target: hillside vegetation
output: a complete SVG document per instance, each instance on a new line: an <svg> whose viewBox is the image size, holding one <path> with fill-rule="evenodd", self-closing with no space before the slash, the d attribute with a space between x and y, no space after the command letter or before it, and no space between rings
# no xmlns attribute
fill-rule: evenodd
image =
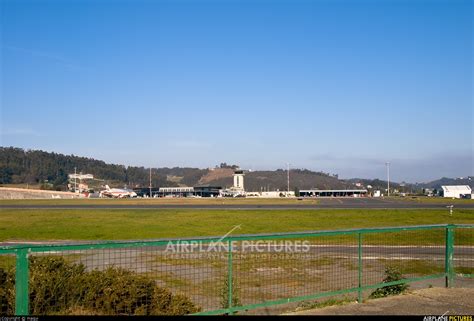
<svg viewBox="0 0 474 321"><path fill-rule="evenodd" d="M22 184L29 184L57 190L65 190L67 186L68 173L74 173L75 167L78 172L91 174L103 184L119 187L126 185L133 188L149 186L149 168L108 164L100 160L72 155L66 155L36 150L25 150L13 147L0 147L0 184L6 186ZM171 168L152 168L152 185L156 187L191 186L203 186L207 185L229 187L233 184L232 178L233 170L238 166L222 163L214 169L184 168L177 167ZM306 170L294 169L290 171L291 177L290 190L316 188L342 188L352 185L339 179L334 175ZM280 169L275 171L253 171L246 174L245 184L246 190L251 191L287 189L287 174L285 170Z"/></svg>
<svg viewBox="0 0 474 321"><path fill-rule="evenodd" d="M469 177L459 178L448 178L444 177L440 179L436 180L426 183L423 184L423 187L428 188L440 189L442 185L468 185L472 188L474 189L474 177L472 176L467 176Z"/></svg>
<svg viewBox="0 0 474 321"><path fill-rule="evenodd" d="M97 184L119 187L127 186L132 188L149 187L149 168L106 163L100 160L72 155L66 155L36 150L25 150L13 147L0 147L0 185L7 186L21 187L27 184L31 187L40 187L44 189L66 190L67 186L68 174L73 173L75 168L80 172L94 175ZM196 186L214 186L229 187L233 185L232 171L238 166L221 163L213 169L185 168L178 167L170 168L152 168L152 183L153 187ZM387 185L387 181L376 179L366 179L358 178L342 180L336 175L304 169L291 169L290 174L290 191L315 188L322 189L356 188L355 183L362 183L364 187L370 185L375 189L384 189ZM278 190L287 190L287 170L279 169L274 171L250 171L245 174L245 187L247 191ZM407 192L420 190L424 188L435 188L439 189L441 185L469 185L474 188L474 180L471 176L463 178L444 178L434 181L417 185L409 184L402 185L391 181L391 187Z"/></svg>
<svg viewBox="0 0 474 321"><path fill-rule="evenodd" d="M328 174L320 172L315 172L303 169L292 169L290 172L290 190L301 189L319 188L319 189L342 188L349 187L350 184L338 179L337 176L332 176ZM279 169L275 171L256 171L245 173L245 188L249 191L274 190L287 190L287 170ZM232 186L232 176L220 177L208 183L220 186Z"/></svg>
<svg viewBox="0 0 474 321"><path fill-rule="evenodd" d="M74 172L75 168L79 172L91 174L109 184L119 186L127 185L131 187L138 186L149 186L149 169L142 167L127 167L122 165L112 164L108 164L103 161L72 155L66 155L35 150L24 150L19 148L9 147L0 147L0 184L34 184L43 183L47 181L56 189L65 189L67 184L68 174ZM186 176L184 183L202 176L202 170L190 168L179 168L173 169L163 168L158 172L155 170L152 176L152 182L153 186L178 186L175 182L167 181L167 175Z"/></svg>

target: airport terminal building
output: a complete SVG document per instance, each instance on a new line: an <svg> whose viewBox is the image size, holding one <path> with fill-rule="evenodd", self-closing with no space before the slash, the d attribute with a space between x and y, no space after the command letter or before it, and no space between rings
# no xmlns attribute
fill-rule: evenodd
<svg viewBox="0 0 474 321"><path fill-rule="evenodd" d="M368 191L365 189L357 189L335 190L324 190L313 189L309 190L300 190L300 197L364 197L368 195Z"/></svg>
<svg viewBox="0 0 474 321"><path fill-rule="evenodd" d="M195 187L167 187L153 188L151 192L152 197L213 197L218 197L223 187L217 186L197 186ZM142 188L137 190L136 189L137 194L142 197L149 197L150 190L146 188Z"/></svg>

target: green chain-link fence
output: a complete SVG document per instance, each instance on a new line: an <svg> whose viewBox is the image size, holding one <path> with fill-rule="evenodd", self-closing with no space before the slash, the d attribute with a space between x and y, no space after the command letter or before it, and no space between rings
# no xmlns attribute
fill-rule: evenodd
<svg viewBox="0 0 474 321"><path fill-rule="evenodd" d="M210 238L120 242L0 246L0 309L2 315L87 314L120 315L197 314L220 314L242 312L254 309L274 309L280 305L314 300L337 295L348 295L361 301L377 288L413 282L430 282L436 279L444 280L446 286L452 286L457 278L472 278L474 274L474 225L433 225L422 226L257 235L245 235ZM403 275L399 280L383 282L388 267L399 272Z"/></svg>

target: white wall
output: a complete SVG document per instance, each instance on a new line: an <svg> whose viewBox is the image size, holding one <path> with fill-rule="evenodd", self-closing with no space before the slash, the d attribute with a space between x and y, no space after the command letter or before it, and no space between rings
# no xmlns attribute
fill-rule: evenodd
<svg viewBox="0 0 474 321"><path fill-rule="evenodd" d="M446 188L443 188L443 196L447 198L461 198L461 195L470 194L472 193L468 185L467 187L461 186L446 186Z"/></svg>
<svg viewBox="0 0 474 321"><path fill-rule="evenodd" d="M234 174L234 187L235 189L239 189L244 190L244 175L240 174Z"/></svg>
<svg viewBox="0 0 474 321"><path fill-rule="evenodd" d="M281 197L280 194L286 195L283 197L295 197L295 192L293 191L288 192L286 191L268 191L266 192L252 192L247 194L247 197L252 197L271 198L279 198Z"/></svg>

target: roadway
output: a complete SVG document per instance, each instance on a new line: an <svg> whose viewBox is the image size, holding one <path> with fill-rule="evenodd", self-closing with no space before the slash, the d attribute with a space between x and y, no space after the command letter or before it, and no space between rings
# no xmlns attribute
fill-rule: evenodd
<svg viewBox="0 0 474 321"><path fill-rule="evenodd" d="M399 295L365 301L361 304L357 303L349 303L342 305L319 308L300 311L289 313L286 315L311 316L316 316L320 315L329 316L359 316L364 315L373 316L377 315L382 317L398 315L404 317L408 315L417 316L418 319L427 319L436 320L461 320L462 317L451 318L447 316L466 316L464 320L473 320L470 316L474 314L474 304L471 303L474 296L474 288L448 288L436 287L407 292L403 295Z"/></svg>
<svg viewBox="0 0 474 321"><path fill-rule="evenodd" d="M265 242L247 241L242 243L238 241L233 245L233 251L240 254L247 253L264 253L297 254L329 255L333 257L358 259L358 245L354 244L353 245L341 244L337 245L327 244L310 244L306 250L289 248L287 252L284 243L270 239ZM408 260L417 260L422 259L444 261L446 249L444 245L362 245L362 258L369 260L389 259ZM196 239L196 244L192 244L190 239L183 239L182 245L174 245L173 248L177 252L168 252L168 254L213 253L226 253L227 243L216 242L214 243L201 243ZM75 245L102 244L98 242L81 241L77 242L57 241L39 241L35 242L21 241L6 241L0 243L0 247L46 246L63 245ZM474 246L470 245L454 245L454 261L474 262ZM125 247L128 255L135 253L151 252L165 254L167 245L143 245L139 247ZM123 253L123 249L108 249L106 250L97 250L98 254L105 251L109 255L115 251L118 258ZM125 244L133 242L128 240L123 241L114 241L118 244L122 243ZM144 244L152 240L142 240ZM54 247L51 247L51 251L54 252ZM185 240L190 243L184 243Z"/></svg>

